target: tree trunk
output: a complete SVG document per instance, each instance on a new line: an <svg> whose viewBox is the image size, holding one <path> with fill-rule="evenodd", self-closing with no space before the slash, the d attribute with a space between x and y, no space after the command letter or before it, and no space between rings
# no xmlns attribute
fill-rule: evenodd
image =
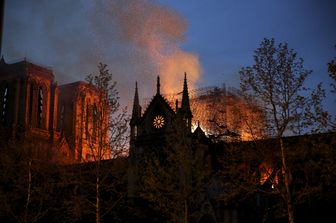
<svg viewBox="0 0 336 223"><path fill-rule="evenodd" d="M289 223L294 223L294 209L292 199L292 195L290 185L290 174L287 167L286 162L285 149L284 147L282 138L280 136L279 141L280 141L281 155L282 164L284 171L284 180L286 191L286 200Z"/></svg>
<svg viewBox="0 0 336 223"><path fill-rule="evenodd" d="M100 223L100 186L99 188L100 184L100 178L98 175L96 178L96 223Z"/></svg>
<svg viewBox="0 0 336 223"><path fill-rule="evenodd" d="M185 198L184 203L184 223L188 223L188 208L187 201Z"/></svg>
<svg viewBox="0 0 336 223"><path fill-rule="evenodd" d="M29 206L31 198L31 188L32 180L32 176L31 169L32 161L30 158L28 165L28 182L27 195L25 208L24 217L24 222L26 223L28 222L28 218Z"/></svg>

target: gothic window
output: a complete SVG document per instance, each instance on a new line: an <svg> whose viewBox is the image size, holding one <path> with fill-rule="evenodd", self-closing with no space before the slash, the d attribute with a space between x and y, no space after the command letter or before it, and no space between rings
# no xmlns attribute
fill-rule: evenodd
<svg viewBox="0 0 336 223"><path fill-rule="evenodd" d="M30 84L30 88L29 103L29 117L30 123L32 122L33 110L33 97L34 99L33 95L34 91L34 87L33 83Z"/></svg>
<svg viewBox="0 0 336 223"><path fill-rule="evenodd" d="M43 95L44 97L42 87L40 87L38 93L38 127L41 128L42 126L43 110Z"/></svg>
<svg viewBox="0 0 336 223"><path fill-rule="evenodd" d="M65 108L64 103L61 108L60 121L60 130L63 131L64 117L64 112Z"/></svg>
<svg viewBox="0 0 336 223"><path fill-rule="evenodd" d="M88 139L89 135L89 106L87 103L86 109L86 113L85 111L86 116L85 125L85 131L86 139Z"/></svg>
<svg viewBox="0 0 336 223"><path fill-rule="evenodd" d="M96 105L94 105L93 110L93 126L92 137L92 141L95 142L96 142L96 138L97 126L97 109Z"/></svg>
<svg viewBox="0 0 336 223"><path fill-rule="evenodd" d="M6 121L8 109L8 85L6 85L4 89L3 93L2 97L3 96L2 106L1 115L1 121L4 123Z"/></svg>

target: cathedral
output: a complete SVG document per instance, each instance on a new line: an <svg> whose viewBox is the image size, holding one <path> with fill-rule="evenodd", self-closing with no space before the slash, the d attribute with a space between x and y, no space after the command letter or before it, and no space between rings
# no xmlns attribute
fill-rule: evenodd
<svg viewBox="0 0 336 223"><path fill-rule="evenodd" d="M81 81L58 86L52 70L32 63L26 60L20 61L15 63L9 64L2 58L0 62L0 108L1 122L0 127L1 135L1 139L7 142L14 142L21 147L26 147L30 154L40 159L64 163L73 163L94 160L96 143L91 143L97 137L95 133L98 127L96 121L97 110L96 106L99 100L98 94L94 87L85 82ZM103 155L103 159L111 158L107 152ZM105 151L109 151L108 147Z"/></svg>
<svg viewBox="0 0 336 223"><path fill-rule="evenodd" d="M287 222L286 215L278 210L284 210L283 201L277 190L283 188L278 143L273 139L256 140L251 142L212 140L202 129L199 123L193 127L193 116L188 89L187 73L181 82L182 96L173 107L160 92L160 77L157 77L156 92L145 109L141 107L139 97L142 89L136 83L130 123L129 156L110 159L110 147L104 147L100 173L105 180L100 195L103 209L108 211L104 218L108 223L117 217L124 222L182 222L199 223L276 222ZM108 120L99 123L100 103L100 94L94 86L82 81L60 85L55 82L53 71L25 60L9 64L2 57L0 64L0 148L10 145L27 152L28 156L54 167L51 163L77 165L61 165L41 178L37 174L33 179L37 188L41 185L48 191L44 194L42 189L39 195L50 195L43 200L45 210L55 210L46 214L39 222L63 222L54 219L68 216L64 214L64 207L60 204L69 202L75 205L79 198L95 203L96 178L96 168L91 167L99 162L82 163L86 161L94 161L99 144L96 139ZM319 191L310 195L308 199L297 205L296 210L298 222L317 222L323 216L330 217L335 205L334 180L324 179L325 176L336 176L328 171L335 159L335 133L306 136L286 137L283 142L296 153L292 158L292 172L294 193L307 186L314 188ZM24 207L20 195L10 187L3 187L4 192L1 196L8 197L5 207L12 206L12 198L20 198L14 207ZM94 217L91 212L85 214L86 206L82 205L79 210L84 212L75 216L73 206L69 207L70 218L79 217L79 222L90 222ZM10 185L11 175L3 175L1 179L4 185ZM112 209L107 205L110 200L117 199L118 209ZM5 212L0 219L12 219L11 212ZM303 165L307 165L315 161L319 164L303 170ZM69 181L68 174L77 179L85 178L85 181ZM0 167L5 171L7 159L3 159ZM55 180L59 181L63 176L67 180L62 184L55 184ZM46 165L37 172L43 172ZM38 199L44 196L34 196ZM23 186L22 191L27 191Z"/></svg>
<svg viewBox="0 0 336 223"><path fill-rule="evenodd" d="M128 171L128 196L131 203L135 208L140 209L150 204L156 206L169 206L169 216L164 216L172 221L180 221L184 216L191 222L216 222L217 217L207 194L205 185L195 187L196 184L201 185L199 182L211 174L211 157L209 149L210 142L204 132L199 125L192 132L192 120L193 116L191 112L187 81L187 75L184 73L184 78L181 103L176 99L175 108L172 108L164 97L160 92L160 78L157 76L156 93L143 113L139 101L138 87L136 83L132 114L130 125L131 129ZM167 201L161 200L160 196L155 198L155 190L166 186L168 194L176 194L175 198L167 198ZM187 212L194 213L198 213L191 218ZM234 212L227 212L226 214L234 217ZM185 196L184 203L180 201ZM197 201L191 202L191 197ZM147 221L150 219L142 219L142 221ZM194 176L192 179L190 175ZM162 218L162 211L160 215ZM135 220L141 222L141 220Z"/></svg>
<svg viewBox="0 0 336 223"><path fill-rule="evenodd" d="M130 148L128 160L128 200L130 209L141 212L132 222L190 222L201 223L208 222L212 223L221 222L229 223L244 222L287 222L286 213L279 214L281 199L273 194L278 193L277 189L282 187L283 174L280 163L279 145L276 139L260 139L251 141L211 140L207 134L201 129L199 121L197 127L192 126L193 117L188 90L187 76L185 73L183 84L181 82L182 94L181 101L176 100L174 109L160 91L160 78L157 76L156 93L143 112L140 105L138 85L136 83L130 126L131 130L130 139ZM301 169L306 159L314 160L316 156L324 160L333 159L333 155L325 155L330 152L334 154L334 150L330 150L335 143L335 134L322 134L316 135L288 137L284 138L284 144L298 153L304 150L307 154L303 157L297 154L292 161L292 171L294 194L301 190L305 181L305 187L314 187L315 182L320 182L316 174L319 170L311 168L305 170ZM304 201L296 206L296 217L299 222L313 222L321 218L321 213L327 216L331 213L329 205L319 203L321 198L311 196L309 202ZM246 191L244 186L255 188ZM310 215L306 214L307 209L311 211ZM158 215L154 210L159 210Z"/></svg>

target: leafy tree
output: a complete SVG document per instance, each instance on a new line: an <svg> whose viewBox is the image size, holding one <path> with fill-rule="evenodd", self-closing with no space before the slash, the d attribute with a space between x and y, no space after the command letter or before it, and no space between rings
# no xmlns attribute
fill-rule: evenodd
<svg viewBox="0 0 336 223"><path fill-rule="evenodd" d="M289 222L294 223L293 183L292 166L290 162L290 150L284 142L283 137L290 134L301 134L305 132L314 131L321 129L321 125L317 121L324 119L327 115L323 110L321 104L324 97L324 91L320 84L313 90L305 87L304 83L308 76L313 71L304 69L302 58L298 58L297 54L293 49L289 49L287 43L281 43L276 45L274 39L264 39L255 51L254 59L255 63L252 67L243 67L240 71L241 89L246 101L258 100L259 104L266 114L266 126L268 135L274 137L278 143L280 151L279 156L281 165L280 169L283 174L282 180L285 190L283 190L283 197L286 203Z"/></svg>

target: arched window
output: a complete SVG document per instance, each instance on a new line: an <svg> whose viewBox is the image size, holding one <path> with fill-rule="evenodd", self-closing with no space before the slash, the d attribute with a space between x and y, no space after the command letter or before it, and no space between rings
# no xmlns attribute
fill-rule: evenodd
<svg viewBox="0 0 336 223"><path fill-rule="evenodd" d="M1 118L1 120L4 124L6 122L8 110L8 85L6 85L3 91L3 96L2 94L3 98L2 103Z"/></svg>
<svg viewBox="0 0 336 223"><path fill-rule="evenodd" d="M44 97L42 87L39 87L38 96L38 127L40 128L42 127L43 111L43 95Z"/></svg>
<svg viewBox="0 0 336 223"><path fill-rule="evenodd" d="M93 107L93 124L92 137L92 141L95 142L96 142L97 124L97 108L95 104Z"/></svg>
<svg viewBox="0 0 336 223"><path fill-rule="evenodd" d="M65 108L64 103L61 108L60 121L60 131L63 131L64 119L64 112Z"/></svg>
<svg viewBox="0 0 336 223"><path fill-rule="evenodd" d="M85 135L87 140L89 137L89 105L87 104L86 106L86 110L85 115L86 113L85 128Z"/></svg>
<svg viewBox="0 0 336 223"><path fill-rule="evenodd" d="M34 86L32 82L30 85L29 103L29 118L30 124L32 124L33 112L33 106L34 90Z"/></svg>

